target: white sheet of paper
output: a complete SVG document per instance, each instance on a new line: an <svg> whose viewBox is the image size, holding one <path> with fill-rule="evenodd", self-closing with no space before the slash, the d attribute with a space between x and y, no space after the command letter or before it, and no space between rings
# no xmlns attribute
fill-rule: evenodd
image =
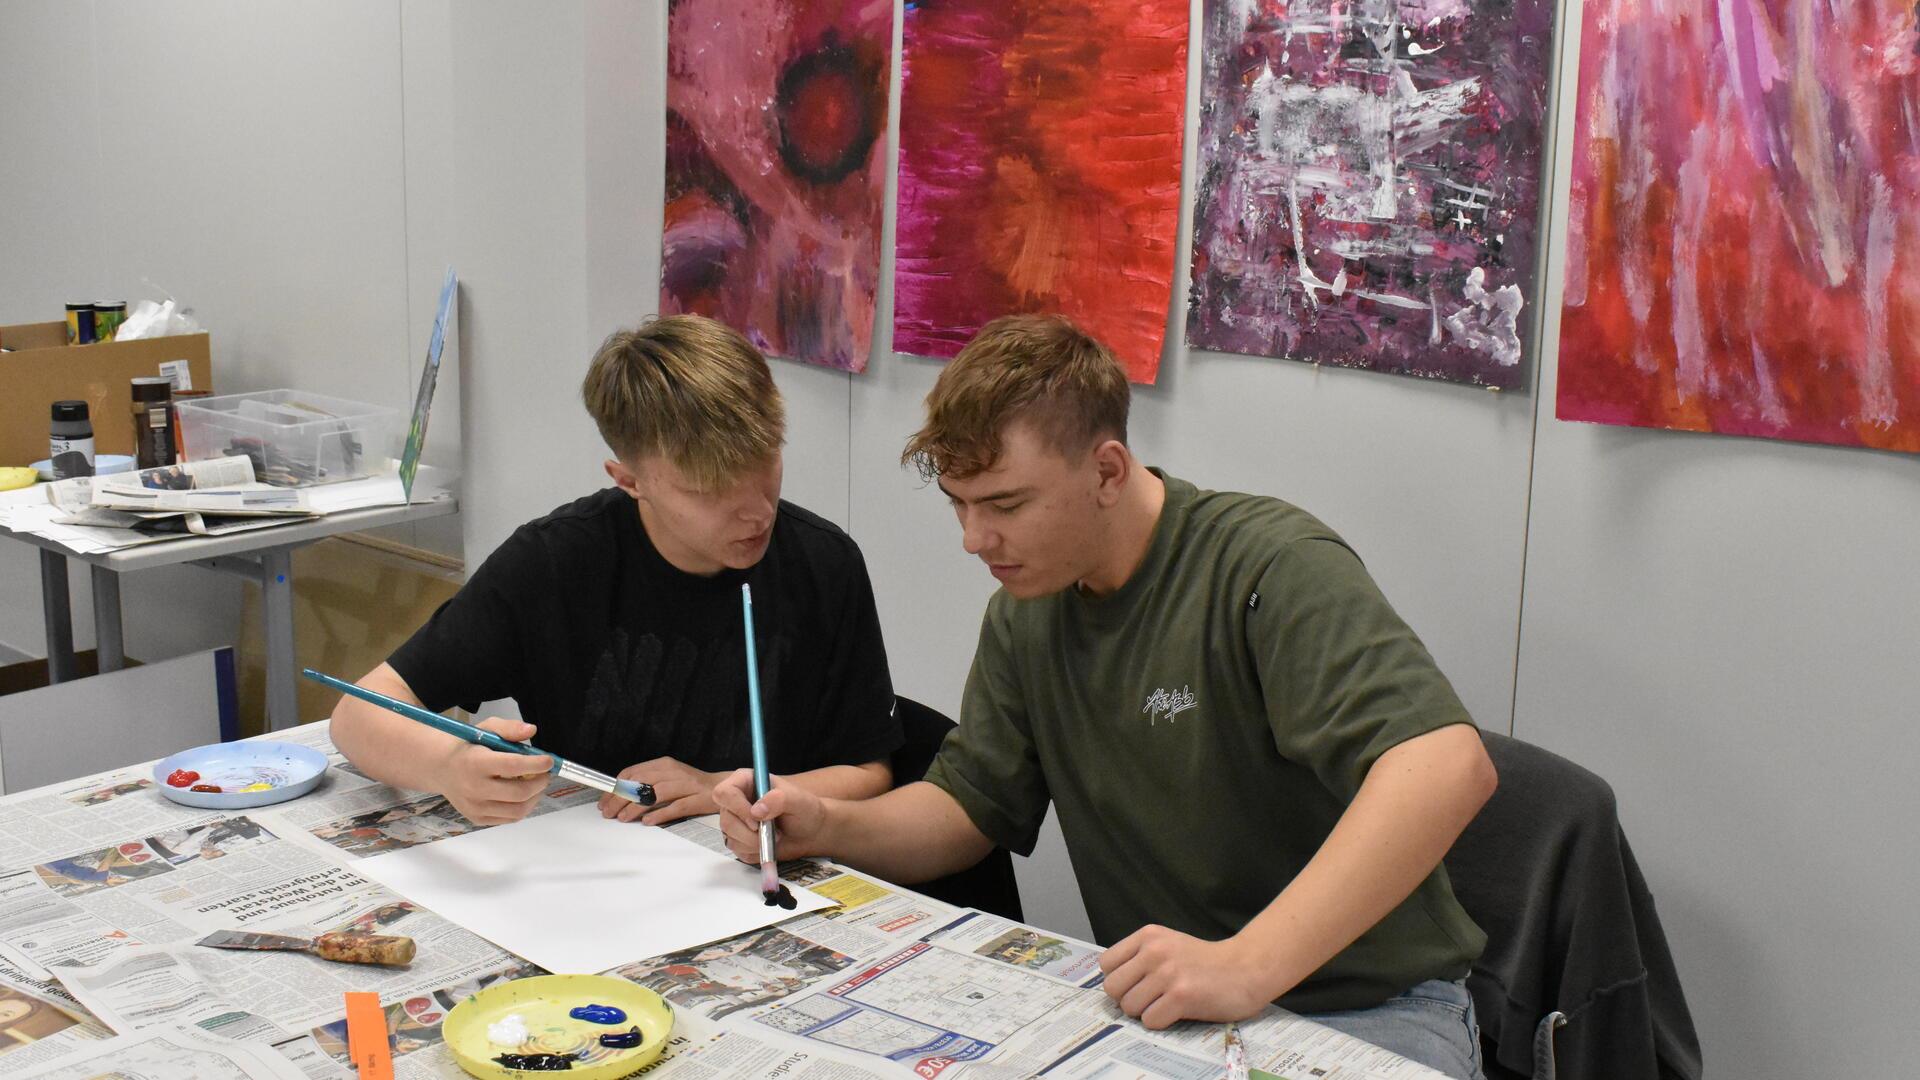
<svg viewBox="0 0 1920 1080"><path fill-rule="evenodd" d="M355 861L355 871L553 973L589 974L674 951L728 938L835 903L806 889L789 886L799 904L794 912L763 904L759 871L656 827L606 820L589 804Z"/></svg>

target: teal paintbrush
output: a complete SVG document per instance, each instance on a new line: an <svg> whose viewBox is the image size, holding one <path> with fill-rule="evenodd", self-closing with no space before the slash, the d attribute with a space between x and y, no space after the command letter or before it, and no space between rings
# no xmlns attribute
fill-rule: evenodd
<svg viewBox="0 0 1920 1080"><path fill-rule="evenodd" d="M302 675L322 684L466 741L497 751L531 756L548 755L552 762L551 773L561 779L604 792L643 806L653 806L657 798L651 785L631 780L620 780L525 743L508 741L493 733L405 702L309 669L303 669Z"/></svg>
<svg viewBox="0 0 1920 1080"><path fill-rule="evenodd" d="M742 583L741 588L746 660L746 676L749 695L749 718L756 800L764 798L771 789L758 675L753 609L750 585ZM779 906L789 910L794 910L798 902L777 876L775 827L772 821L762 821L759 826L759 852L764 900L767 906Z"/></svg>

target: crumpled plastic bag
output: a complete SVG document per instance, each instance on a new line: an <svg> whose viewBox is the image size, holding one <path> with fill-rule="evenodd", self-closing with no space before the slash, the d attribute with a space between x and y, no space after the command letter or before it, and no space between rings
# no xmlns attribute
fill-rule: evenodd
<svg viewBox="0 0 1920 1080"><path fill-rule="evenodd" d="M115 331L115 340L133 340L204 332L192 309L181 306L169 293L164 301L140 300L133 303L126 318ZM149 286L160 292L166 292L147 280Z"/></svg>

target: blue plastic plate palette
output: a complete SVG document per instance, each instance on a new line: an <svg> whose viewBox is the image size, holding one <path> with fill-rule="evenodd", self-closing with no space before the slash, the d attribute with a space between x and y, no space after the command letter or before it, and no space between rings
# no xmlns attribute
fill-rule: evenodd
<svg viewBox="0 0 1920 1080"><path fill-rule="evenodd" d="M308 747L277 741L240 741L202 746L177 753L158 762L153 768L153 782L165 797L185 805L209 809L241 809L283 802L305 794L319 784L328 766L327 755ZM191 790L195 785L220 787L220 792ZM183 784L177 773L199 774Z"/></svg>

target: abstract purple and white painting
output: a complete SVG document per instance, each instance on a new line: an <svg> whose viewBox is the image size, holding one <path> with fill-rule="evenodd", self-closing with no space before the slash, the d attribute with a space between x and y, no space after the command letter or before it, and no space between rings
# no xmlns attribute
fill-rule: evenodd
<svg viewBox="0 0 1920 1080"><path fill-rule="evenodd" d="M1519 385L1534 285L1541 162L1554 3L1549 0L1208 0L1205 5L1200 145L1187 342L1196 348L1287 358L1500 387Z"/></svg>

